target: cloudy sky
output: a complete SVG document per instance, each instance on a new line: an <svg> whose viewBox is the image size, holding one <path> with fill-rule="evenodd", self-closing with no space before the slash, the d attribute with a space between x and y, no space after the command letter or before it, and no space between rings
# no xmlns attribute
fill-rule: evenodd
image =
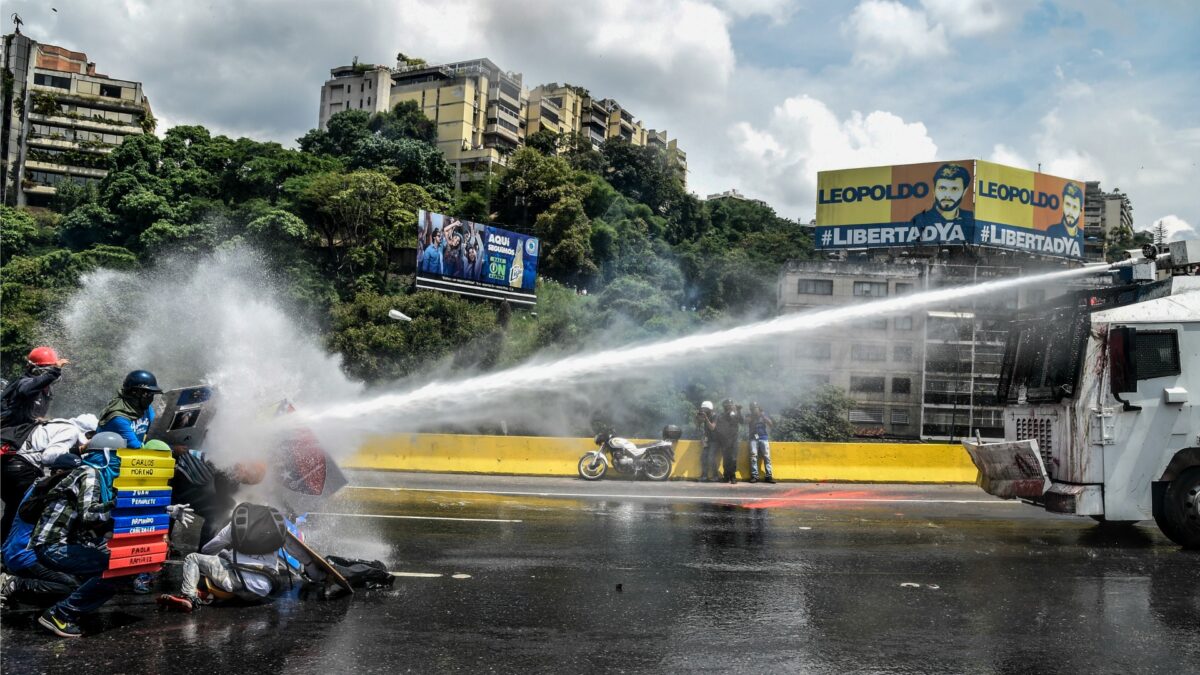
<svg viewBox="0 0 1200 675"><path fill-rule="evenodd" d="M769 201L782 215L807 221L813 216L816 172L823 169L959 158L987 159L1121 188L1132 198L1136 226L1144 230L1162 219L1176 236L1195 236L1200 227L1200 39L1200 4L1190 0L1143 2L1107 0L691 0L423 0L314 2L307 0L8 0L5 13L19 12L30 37L88 53L102 73L143 82L162 127L184 123L288 144L316 124L320 87L332 67L359 61L392 64L397 50L436 62L488 57L506 69L523 73L527 84L568 81L619 101L651 128L667 128L689 154L689 188L701 195L732 188Z"/></svg>

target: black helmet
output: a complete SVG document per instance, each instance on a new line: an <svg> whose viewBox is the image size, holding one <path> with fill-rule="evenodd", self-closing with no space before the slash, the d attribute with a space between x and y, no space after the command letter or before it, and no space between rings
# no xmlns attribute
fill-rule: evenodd
<svg viewBox="0 0 1200 675"><path fill-rule="evenodd" d="M158 387L156 378L151 372L144 370L136 370L131 372L126 376L122 385L122 391L127 393L138 392L142 392L152 394L159 394L163 391Z"/></svg>

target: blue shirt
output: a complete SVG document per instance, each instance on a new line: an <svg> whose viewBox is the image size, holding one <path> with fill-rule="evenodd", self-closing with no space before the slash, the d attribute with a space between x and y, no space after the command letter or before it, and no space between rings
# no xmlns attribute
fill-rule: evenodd
<svg viewBox="0 0 1200 675"><path fill-rule="evenodd" d="M437 274L442 274L442 264L441 245L435 244L430 244L424 251L421 257L420 264L420 270Z"/></svg>
<svg viewBox="0 0 1200 675"><path fill-rule="evenodd" d="M142 447L149 428L155 417L155 412L151 405L141 417L134 421L121 415L117 415L98 427L97 433L108 431L118 433L126 442L127 448L136 449Z"/></svg>
<svg viewBox="0 0 1200 675"><path fill-rule="evenodd" d="M3 543L2 557L5 568L11 572L20 572L37 564L36 554L27 547L33 531L33 525L21 519L17 514L13 521L8 538ZM27 491L21 501L22 506L35 488L31 486Z"/></svg>

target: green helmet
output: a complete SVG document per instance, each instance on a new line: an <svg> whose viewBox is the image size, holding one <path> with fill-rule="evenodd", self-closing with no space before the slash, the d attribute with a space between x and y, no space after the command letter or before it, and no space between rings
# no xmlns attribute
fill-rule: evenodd
<svg viewBox="0 0 1200 675"><path fill-rule="evenodd" d="M163 441L158 439L155 439L148 441L143 445L142 449L148 450L169 452L171 450L170 446Z"/></svg>
<svg viewBox="0 0 1200 675"><path fill-rule="evenodd" d="M113 432L102 432L95 434L89 442L86 449L87 452L92 452L123 449L127 447L125 439L120 434Z"/></svg>

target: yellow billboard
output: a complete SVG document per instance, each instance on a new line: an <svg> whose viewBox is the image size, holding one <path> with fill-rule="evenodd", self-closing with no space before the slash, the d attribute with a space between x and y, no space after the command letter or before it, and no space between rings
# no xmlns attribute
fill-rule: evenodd
<svg viewBox="0 0 1200 675"><path fill-rule="evenodd" d="M979 160L949 161L819 172L818 181L816 248L827 249L907 246L976 245L1016 249L1039 254L1075 258L1083 258L1083 183Z"/></svg>

